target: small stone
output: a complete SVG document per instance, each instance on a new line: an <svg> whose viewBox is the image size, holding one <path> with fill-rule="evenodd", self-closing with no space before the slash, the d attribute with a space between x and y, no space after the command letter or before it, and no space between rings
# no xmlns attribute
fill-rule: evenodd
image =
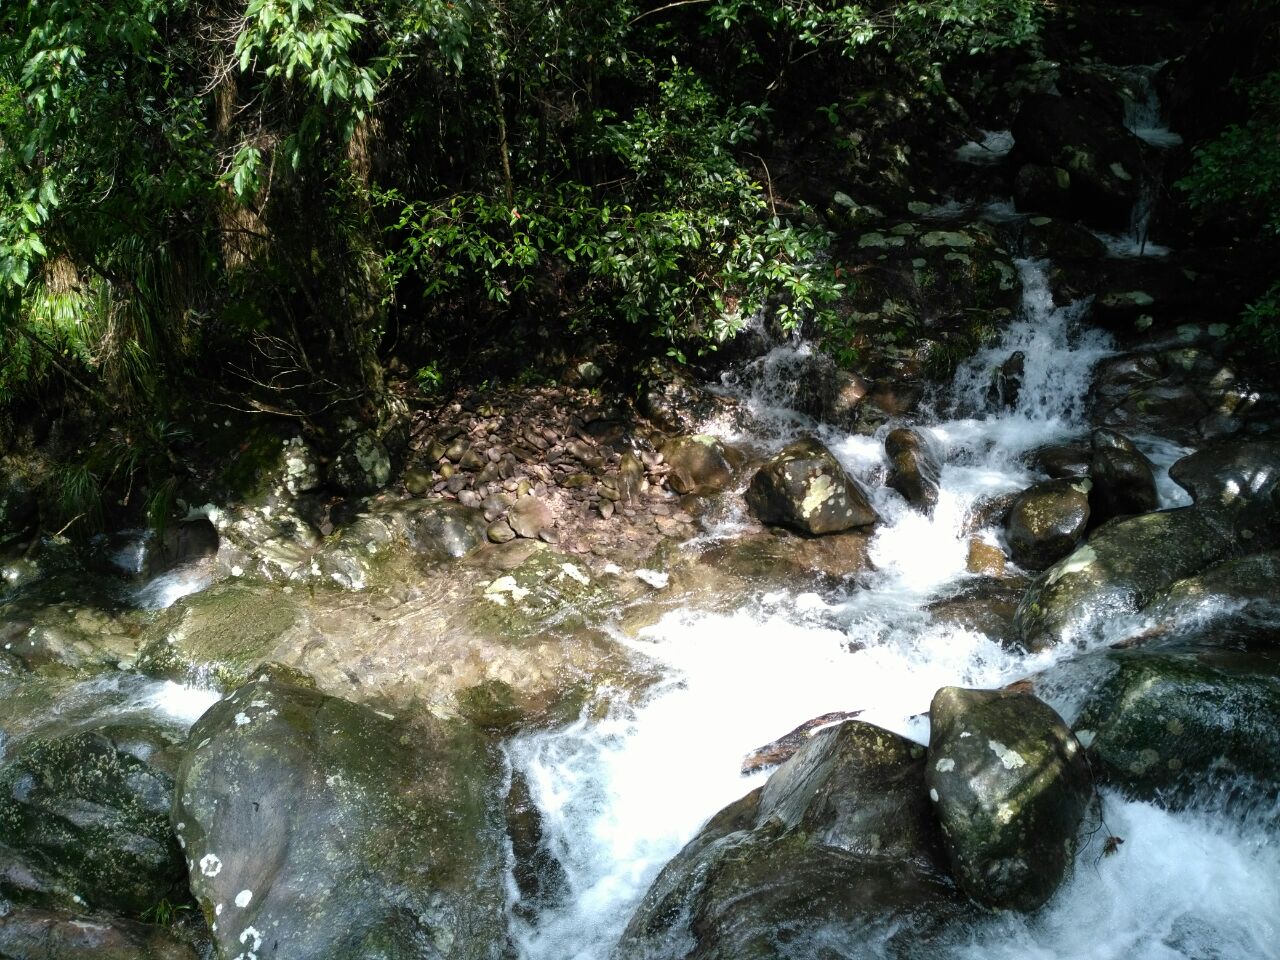
<svg viewBox="0 0 1280 960"><path fill-rule="evenodd" d="M603 499L598 503L598 508L601 515L606 520L611 518L615 511L614 503L608 499Z"/></svg>
<svg viewBox="0 0 1280 960"><path fill-rule="evenodd" d="M969 572L994 577L1000 577L1004 575L1006 559L1000 548L987 543L979 538L975 537L970 539L967 566Z"/></svg>
<svg viewBox="0 0 1280 960"><path fill-rule="evenodd" d="M494 543L506 543L516 538L516 534L505 520L499 520L490 524L486 529L487 538Z"/></svg>

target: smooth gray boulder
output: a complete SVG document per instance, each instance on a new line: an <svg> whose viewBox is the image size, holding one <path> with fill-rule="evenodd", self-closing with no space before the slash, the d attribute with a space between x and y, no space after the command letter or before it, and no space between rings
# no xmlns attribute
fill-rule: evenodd
<svg viewBox="0 0 1280 960"><path fill-rule="evenodd" d="M1029 693L942 688L934 695L930 711L931 731L926 778L953 872L962 889L981 904L1002 909L1033 910L1044 904L1059 887L1073 864L1077 834L1093 794L1086 758L1070 729L1050 707Z"/></svg>
<svg viewBox="0 0 1280 960"><path fill-rule="evenodd" d="M875 523L879 518L862 486L849 475L831 453L816 440L806 439L792 444L766 462L754 476L747 491L747 502L757 517L765 524L785 526L807 534L816 535L838 532Z"/></svg>
<svg viewBox="0 0 1280 960"><path fill-rule="evenodd" d="M478 735L425 718L411 724L263 672L207 712L195 726L179 774L172 821L189 860L191 889L214 934L219 956L227 960L246 955L305 957L309 960L419 960L423 957L492 960L508 956L504 908L504 850L496 802L501 770Z"/></svg>

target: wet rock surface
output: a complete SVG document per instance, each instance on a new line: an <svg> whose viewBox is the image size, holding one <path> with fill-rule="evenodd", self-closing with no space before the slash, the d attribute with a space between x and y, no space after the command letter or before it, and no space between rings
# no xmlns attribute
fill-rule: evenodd
<svg viewBox="0 0 1280 960"><path fill-rule="evenodd" d="M903 428L889 432L885 439L885 450L890 462L890 468L887 485L898 491L912 506L925 512L931 512L938 500L941 465L938 455L927 438L919 431Z"/></svg>
<svg viewBox="0 0 1280 960"><path fill-rule="evenodd" d="M1051 480L1034 485L1017 498L1011 507L1006 523L1005 532L1013 560L1028 570L1043 570L1073 551L1087 531L1090 517L1089 485L1087 481Z"/></svg>
<svg viewBox="0 0 1280 960"><path fill-rule="evenodd" d="M172 778L122 749L100 732L87 732L49 740L35 739L7 760L0 776L0 843L30 869L35 889L19 890L37 898L118 911L137 917L163 899L182 900L183 860L167 822L174 786Z"/></svg>
<svg viewBox="0 0 1280 960"><path fill-rule="evenodd" d="M814 440L803 440L792 444L767 462L753 477L747 493L747 501L756 516L764 523L786 526L804 533L816 535L838 532L872 524L879 519L866 494L824 446Z"/></svg>
<svg viewBox="0 0 1280 960"><path fill-rule="evenodd" d="M189 861L191 888L212 931L221 957L276 954L335 960L357 956L495 958L508 955L503 917L501 828L490 801L498 770L484 743L473 734L425 719L399 720L264 674L213 708L193 727L190 750L179 772L172 822Z"/></svg>
<svg viewBox="0 0 1280 960"><path fill-rule="evenodd" d="M1252 799L1274 795L1280 760L1273 733L1275 718L1280 715L1280 662L1274 652L1259 654L1193 649L1185 651L1121 651L1108 655L1113 672L1087 700L1075 727L1081 742L1088 745L1092 764L1099 775L1132 796L1178 807L1197 800L1221 801L1222 797Z"/></svg>
<svg viewBox="0 0 1280 960"><path fill-rule="evenodd" d="M1035 910L1052 896L1072 867L1078 832L1093 792L1084 753L1059 715L1031 694L946 688L935 693L930 710L931 729L926 778L953 871L962 889L980 903L996 908Z"/></svg>
<svg viewBox="0 0 1280 960"><path fill-rule="evenodd" d="M10 907L0 909L0 955L9 960L200 960L203 953L178 931L159 926L134 922L114 917L40 909Z"/></svg>
<svg viewBox="0 0 1280 960"><path fill-rule="evenodd" d="M1092 484L1090 495L1093 522L1096 524L1115 517L1145 513L1159 508L1159 499L1152 464L1129 439L1113 431L1101 429L1093 432L1091 440L1093 452L1089 473Z"/></svg>
<svg viewBox="0 0 1280 960"><path fill-rule="evenodd" d="M880 940L890 956L925 941L967 910L949 877L924 788L924 748L868 724L853 721L818 732L759 789L718 813L657 878L633 917L616 952L618 957L757 958L810 955L824 934Z"/></svg>

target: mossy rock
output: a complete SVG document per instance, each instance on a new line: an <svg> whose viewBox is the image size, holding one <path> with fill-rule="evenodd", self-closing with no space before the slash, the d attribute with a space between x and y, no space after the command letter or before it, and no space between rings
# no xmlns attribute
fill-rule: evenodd
<svg viewBox="0 0 1280 960"><path fill-rule="evenodd" d="M1043 905L1059 887L1073 863L1077 835L1092 795L1092 782L1083 751L1065 723L1049 706L1030 694L944 687L935 694L930 709L931 732L926 779L955 877L966 893L985 906L1030 911Z"/></svg>
<svg viewBox="0 0 1280 960"><path fill-rule="evenodd" d="M103 733L87 732L52 740L33 740L8 762L0 776L0 843L27 856L42 872L55 879L66 900L137 916L163 899L179 899L184 870L182 856L167 820L173 789L173 779L139 759L121 751Z"/></svg>
<svg viewBox="0 0 1280 960"><path fill-rule="evenodd" d="M261 953L265 945L314 960L345 960L352 957L409 960L430 956L459 960L499 960L510 955L506 938L503 833L496 805L502 776L499 760L470 728L418 716L410 722L263 675L243 686L201 718L192 731L189 751L180 770L173 818L191 864L190 886L213 930L220 956L233 957L247 949Z"/></svg>
<svg viewBox="0 0 1280 960"><path fill-rule="evenodd" d="M881 944L889 957L917 948L972 911L947 874L940 839L924 789L924 749L874 725L853 721L817 732L765 785L718 813L657 877L630 922L615 955L623 960L651 956L766 960L819 956L823 936Z"/></svg>
<svg viewBox="0 0 1280 960"><path fill-rule="evenodd" d="M242 683L272 652L283 637L306 623L306 612L302 603L280 588L259 583L228 582L183 599L148 629L148 639L139 657L138 667L149 674L180 680L212 683L227 691Z"/></svg>
<svg viewBox="0 0 1280 960"><path fill-rule="evenodd" d="M204 954L194 939L173 928L131 921L118 917L78 911L10 907L0 914L0 956L10 960L199 960Z"/></svg>
<svg viewBox="0 0 1280 960"><path fill-rule="evenodd" d="M1135 650L1108 654L1115 671L1100 685L1086 703L1075 725L1081 742L1088 744L1095 770L1132 797L1180 806L1202 796L1219 800L1233 791L1274 797L1280 773L1280 744L1275 733L1280 714L1280 659L1276 655L1194 651L1164 653Z"/></svg>

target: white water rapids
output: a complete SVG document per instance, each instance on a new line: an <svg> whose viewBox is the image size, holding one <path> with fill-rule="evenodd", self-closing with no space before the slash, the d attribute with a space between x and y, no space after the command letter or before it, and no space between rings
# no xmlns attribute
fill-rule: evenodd
<svg viewBox="0 0 1280 960"><path fill-rule="evenodd" d="M666 678L638 707L602 699L568 728L522 735L508 745L508 759L526 778L543 817L549 849L564 866L569 888L563 898L532 916L513 915L511 923L523 960L606 960L641 897L660 869L712 814L761 783L767 775L740 776L743 756L814 717L834 710L861 710L863 720L927 741L926 709L940 685L996 687L1049 665L1066 650L1031 656L1010 652L982 633L933 621L925 604L954 594L969 580L964 522L971 507L987 496L1022 489L1035 479L1023 456L1040 445L1084 434L1083 403L1095 364L1114 350L1107 336L1079 326L1089 304L1054 308L1042 263L1023 262L1024 309L998 345L976 357L958 376L942 416L926 428L945 458L940 501L932 518L910 509L897 494L870 480L883 465L883 438L819 432L851 472L869 483L883 519L870 548L876 571L848 589L830 593L767 591L743 597L734 613L713 613L692 604L626 642L661 666ZM1073 879L1036 916L995 918L967 932L951 957L1080 960L1245 960L1280 955L1280 849L1260 826L1196 813L1176 815L1109 795L1104 809L1108 827L1127 841L1117 854L1103 859L1100 840L1084 845ZM774 450L813 424L786 407L789 374L803 345L777 348L736 389L760 427L749 436L726 434L726 439ZM1026 370L1017 408L994 412L985 398L991 370L1016 349L1026 353ZM825 957L874 957L876 945L837 941Z"/></svg>

